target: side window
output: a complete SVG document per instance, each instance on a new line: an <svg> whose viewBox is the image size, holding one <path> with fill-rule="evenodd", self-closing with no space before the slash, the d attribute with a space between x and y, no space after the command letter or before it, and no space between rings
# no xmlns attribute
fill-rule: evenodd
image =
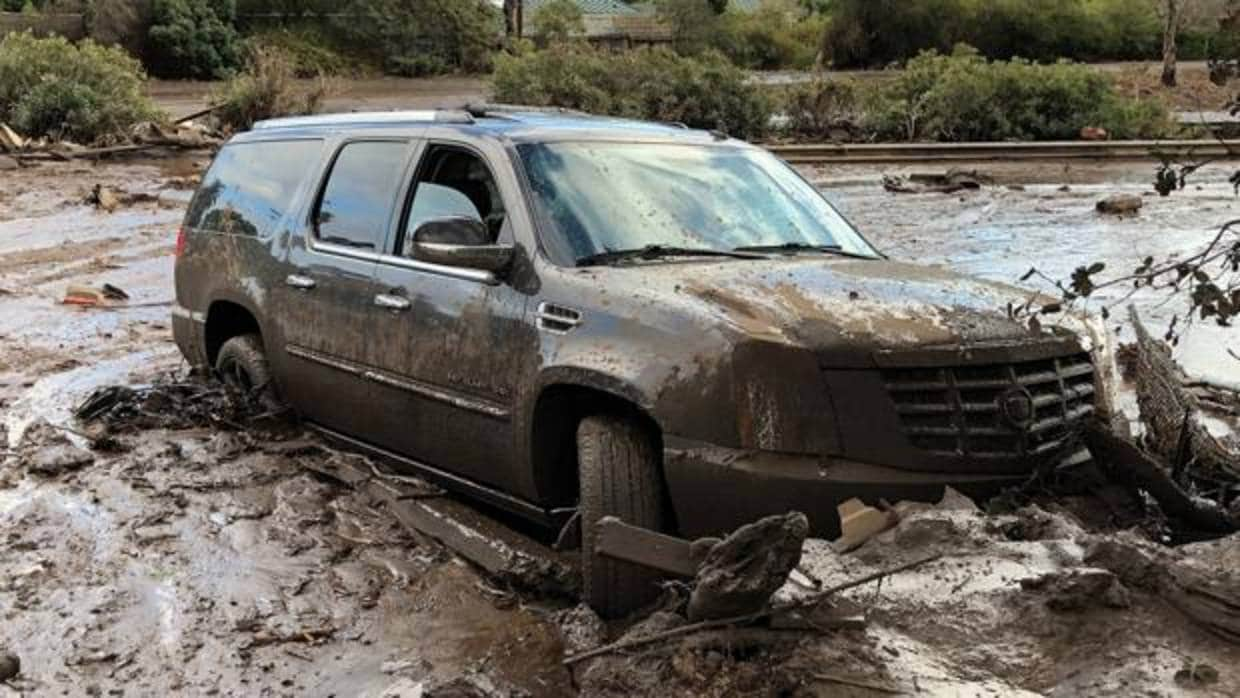
<svg viewBox="0 0 1240 698"><path fill-rule="evenodd" d="M320 140L242 142L225 146L216 157L189 205L185 223L188 229L238 235L257 236L269 233L286 213L306 174L311 171L322 145Z"/></svg>
<svg viewBox="0 0 1240 698"><path fill-rule="evenodd" d="M469 217L486 223L489 234L489 242L495 242L506 219L506 210L496 182L489 168L481 158L466 149L450 146L432 145L423 156L412 191L403 237L403 253L408 257L414 233L421 224L436 218L451 217Z"/></svg>
<svg viewBox="0 0 1240 698"><path fill-rule="evenodd" d="M314 217L317 238L323 242L366 250L377 250L382 244L390 214L400 182L407 155L407 145L402 142L374 142L350 142L342 148L333 165Z"/></svg>

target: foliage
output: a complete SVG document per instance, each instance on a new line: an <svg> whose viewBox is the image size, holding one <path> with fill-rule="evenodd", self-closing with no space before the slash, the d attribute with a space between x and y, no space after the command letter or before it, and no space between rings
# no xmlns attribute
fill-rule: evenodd
<svg viewBox="0 0 1240 698"><path fill-rule="evenodd" d="M307 23L259 31L247 37L245 42L249 50L271 48L283 53L292 64L293 71L296 77L303 78L325 75L354 75L374 68L361 61L353 50L336 36L316 25Z"/></svg>
<svg viewBox="0 0 1240 698"><path fill-rule="evenodd" d="M924 49L947 50L956 43L968 43L993 60L1019 57L1047 63L1063 58L1083 61L1159 59L1162 27L1155 0L879 0L836 0L832 6L832 20L823 40L823 50L836 67L880 66L909 59ZM1200 59L1222 39L1217 17L1205 13L1187 29L1182 42L1182 56Z"/></svg>
<svg viewBox="0 0 1240 698"><path fill-rule="evenodd" d="M75 45L60 37L38 38L27 32L10 34L0 40L0 122L6 122L25 136L47 136L83 142L111 141L122 136L136 123L157 118L157 112L144 93L145 76L139 63L120 49L102 46L87 39Z"/></svg>
<svg viewBox="0 0 1240 698"><path fill-rule="evenodd" d="M788 92L784 101L784 111L787 118L786 131L791 135L810 140L830 139L835 140L853 140L859 136L864 137L863 133L867 118L866 105L869 94L856 81L848 79L819 79L812 82L793 86Z"/></svg>
<svg viewBox="0 0 1240 698"><path fill-rule="evenodd" d="M736 63L746 68L762 70L789 69L808 69L813 67L818 49L818 42L826 27L826 15L805 9L800 0L766 0L753 12L744 12L732 9L724 14L714 41L716 47Z"/></svg>
<svg viewBox="0 0 1240 698"><path fill-rule="evenodd" d="M234 26L236 11L235 0L154 0L152 8L152 23L147 37L148 63L152 73L160 77L214 79L226 77L242 62L242 48L239 36Z"/></svg>
<svg viewBox="0 0 1240 698"><path fill-rule="evenodd" d="M539 6L530 19L530 23L535 29L535 36L543 43L561 42L585 33L584 15L579 4L574 0L550 0Z"/></svg>
<svg viewBox="0 0 1240 698"><path fill-rule="evenodd" d="M499 10L485 0L350 0L342 10L339 29L358 47L367 47L381 58L386 72L407 76L419 76L461 71L482 72L489 70L502 25Z"/></svg>
<svg viewBox="0 0 1240 698"><path fill-rule="evenodd" d="M1117 137L1161 137L1173 130L1166 108L1154 101L1138 102L1117 95L1108 76L1083 65L1063 62L1045 66L1018 59L1006 62L985 60L969 47L960 47L950 57L929 51L912 60L898 77L882 88L871 111L869 126L878 137L912 140L961 141L990 140L1051 140L1076 138L1085 126L1101 126Z"/></svg>
<svg viewBox="0 0 1240 698"><path fill-rule="evenodd" d="M245 69L218 88L212 95L213 115L222 127L235 131L246 130L259 120L281 116L311 114L319 111L329 90L329 84L321 78L307 87L301 87L296 84L294 62L285 54L273 48L256 48L251 52Z"/></svg>
<svg viewBox="0 0 1240 698"><path fill-rule="evenodd" d="M772 106L762 90L747 83L745 72L714 51L694 58L681 56L665 48L643 49L617 53L576 45L560 45L519 55L499 57L493 80L494 97L501 102L567 107L594 113L680 123L699 128L718 129L740 137L760 136L769 121Z"/></svg>
<svg viewBox="0 0 1240 698"><path fill-rule="evenodd" d="M723 8L713 0L655 0L657 16L670 27L676 50L685 55L699 54L709 49L720 31Z"/></svg>

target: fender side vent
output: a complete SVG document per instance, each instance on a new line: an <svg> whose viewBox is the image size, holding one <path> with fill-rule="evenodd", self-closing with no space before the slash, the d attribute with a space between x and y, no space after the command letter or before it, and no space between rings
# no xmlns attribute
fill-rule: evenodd
<svg viewBox="0 0 1240 698"><path fill-rule="evenodd" d="M573 330L582 323L582 313L574 309L546 302L541 302L538 308L537 315L537 325L539 329L558 334L565 334Z"/></svg>

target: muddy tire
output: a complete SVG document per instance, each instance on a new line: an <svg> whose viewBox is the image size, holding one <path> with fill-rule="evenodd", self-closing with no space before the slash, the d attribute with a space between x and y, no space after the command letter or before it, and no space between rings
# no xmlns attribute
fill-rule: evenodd
<svg viewBox="0 0 1240 698"><path fill-rule="evenodd" d="M271 410L279 409L283 404L276 392L269 363L266 357L260 337L256 334L244 334L230 338L221 346L216 360L215 369L217 375L224 384L255 398L262 407Z"/></svg>
<svg viewBox="0 0 1240 698"><path fill-rule="evenodd" d="M666 530L667 518L664 488L655 440L641 425L632 420L608 416L597 416L583 419L577 430L582 538L582 568L584 599L602 616L611 618L620 617L649 603L658 596L660 575L650 569L594 554L595 523L604 516L614 516L630 524L660 531Z"/></svg>

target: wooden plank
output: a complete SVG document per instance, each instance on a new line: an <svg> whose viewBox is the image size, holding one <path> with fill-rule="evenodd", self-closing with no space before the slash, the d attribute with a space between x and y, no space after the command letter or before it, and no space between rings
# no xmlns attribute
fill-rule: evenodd
<svg viewBox="0 0 1240 698"><path fill-rule="evenodd" d="M604 517L596 523L595 552L609 557L645 566L682 577L692 577L696 575L697 565L691 554L692 547L689 541L630 525L614 517Z"/></svg>

